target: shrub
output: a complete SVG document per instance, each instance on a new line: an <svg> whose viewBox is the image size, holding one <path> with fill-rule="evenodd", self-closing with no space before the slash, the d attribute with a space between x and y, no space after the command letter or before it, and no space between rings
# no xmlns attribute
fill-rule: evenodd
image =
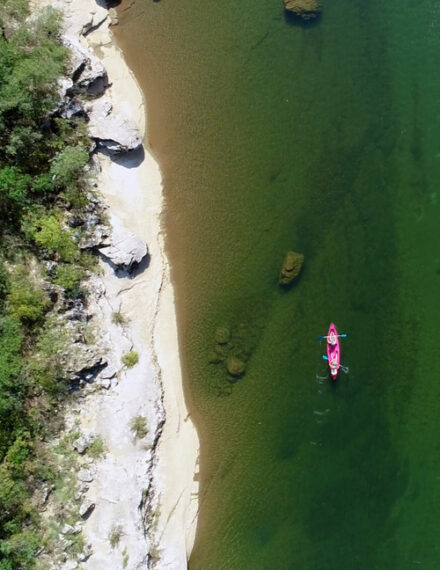
<svg viewBox="0 0 440 570"><path fill-rule="evenodd" d="M21 411L23 404L22 400L23 388L22 383L17 380L20 374L22 367L22 361L20 351L23 337L20 324L15 320L10 317L4 317L0 319L0 427L0 458L4 456L5 451L10 443L11 435L17 416Z"/></svg>
<svg viewBox="0 0 440 570"><path fill-rule="evenodd" d="M65 326L65 322L62 318L58 318L54 315L50 315L46 320L37 340L33 354L29 361L30 375L34 384L38 384L50 393L58 393L64 391L66 388L65 384L56 380L63 376L64 366L64 356L66 347L70 344L74 342L72 331Z"/></svg>
<svg viewBox="0 0 440 570"><path fill-rule="evenodd" d="M37 551L41 545L41 537L36 533L28 530L11 535L9 539L1 541L0 550L1 553L14 563L14 568L29 568Z"/></svg>
<svg viewBox="0 0 440 570"><path fill-rule="evenodd" d="M9 200L20 206L26 202L27 194L31 181L31 177L28 175L21 172L19 168L12 166L14 167L7 167L0 169L0 200Z"/></svg>
<svg viewBox="0 0 440 570"><path fill-rule="evenodd" d="M133 417L130 423L130 429L134 432L136 439L142 439L146 437L148 433L147 421L144 416L139 415L134 417Z"/></svg>
<svg viewBox="0 0 440 570"><path fill-rule="evenodd" d="M32 444L30 440L30 435L27 431L16 438L13 444L9 448L6 454L5 459L6 464L11 468L13 472L22 476L24 474L23 469L23 464L31 452Z"/></svg>
<svg viewBox="0 0 440 570"><path fill-rule="evenodd" d="M0 260L0 310L4 309L3 308L5 298L8 291L8 274L4 266Z"/></svg>
<svg viewBox="0 0 440 570"><path fill-rule="evenodd" d="M24 502L28 499L29 494L23 481L15 481L6 466L2 465L0 468L0 522L3 526L7 520L15 518Z"/></svg>
<svg viewBox="0 0 440 570"><path fill-rule="evenodd" d="M58 266L56 270L56 276L53 282L62 287L62 288L66 290L69 296L78 296L80 293L80 282L84 277L85 273L83 269L77 265L69 264L64 264Z"/></svg>
<svg viewBox="0 0 440 570"><path fill-rule="evenodd" d="M32 191L36 193L40 193L53 192L54 188L51 175L47 173L36 176L32 179Z"/></svg>
<svg viewBox="0 0 440 570"><path fill-rule="evenodd" d="M54 254L62 261L71 263L80 258L80 252L78 246L73 240L73 232L68 228L64 228L57 216L52 213L41 215L41 209L34 212L28 212L22 224L22 228L26 236L33 241L40 247L45 249Z"/></svg>
<svg viewBox="0 0 440 570"><path fill-rule="evenodd" d="M82 145L78 145L74 146L67 146L60 152L54 158L50 169L55 178L57 184L66 187L70 186L79 178L83 175L84 166L86 165L89 159L88 153Z"/></svg>
<svg viewBox="0 0 440 570"><path fill-rule="evenodd" d="M28 269L24 266L20 266L15 269L10 278L10 289L7 298L8 310L11 316L23 322L31 323L39 320L50 305L47 296L38 283L30 278Z"/></svg>
<svg viewBox="0 0 440 570"><path fill-rule="evenodd" d="M122 356L122 361L124 365L128 368L131 368L137 364L139 360L139 356L137 352L133 350L132 350Z"/></svg>

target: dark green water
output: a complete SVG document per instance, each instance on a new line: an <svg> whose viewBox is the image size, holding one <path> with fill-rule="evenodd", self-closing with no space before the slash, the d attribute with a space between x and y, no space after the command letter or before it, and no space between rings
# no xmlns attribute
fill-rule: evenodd
<svg viewBox="0 0 440 570"><path fill-rule="evenodd" d="M436 0L323 0L324 15L319 24L304 28L285 19L280 0L221 2L210 0L136 0L121 6L118 38L146 94L149 114L149 142L163 169L167 206L165 221L178 306L179 333L187 399L201 439L201 500L196 544L189 565L191 570L302 569L308 570L440 568L440 345L440 206L440 6ZM351 370L331 385L316 336L325 332L331 319L350 336L343 344L343 361ZM222 364L210 364L218 325L231 328L233 351L249 360L245 377L231 385ZM279 289L276 279L285 250L294 249L305 253L305 267L298 284L286 292Z"/></svg>

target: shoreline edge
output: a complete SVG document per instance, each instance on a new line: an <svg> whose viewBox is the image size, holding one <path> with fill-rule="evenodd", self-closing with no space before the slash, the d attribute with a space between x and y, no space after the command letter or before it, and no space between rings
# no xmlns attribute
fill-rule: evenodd
<svg viewBox="0 0 440 570"><path fill-rule="evenodd" d="M34 0L31 4L35 10L49 5L63 12L65 39L73 38L101 61L108 75L109 86L100 98L110 99L114 116L121 116L135 125L142 136L144 153L142 161L125 154L115 160L98 152L99 172L96 180L98 193L107 205L109 218L119 220L148 244L150 263L141 274L125 279L118 278L111 269L104 265L103 275L96 278L105 293L96 303L95 314L103 334L107 333L110 350L119 353L128 346L134 346L140 355L139 365L125 373L111 393L94 392L87 395L86 403L79 406L81 427L102 434L107 442L108 453L97 466L97 475L88 492L96 503L95 511L83 526L84 539L90 543L94 553L81 565L86 569L95 570L105 567L116 567L121 554L108 546L109 519L116 521L124 528L130 555L129 568L169 567L176 570L185 569L194 542L198 510L198 475L199 440L185 404L178 341L174 292L164 245L165 236L160 222L164 204L160 168L146 146L147 110L144 95L133 73L128 67L111 31L108 10L93 0ZM154 428L151 445L144 448L114 431L116 422L128 422L140 409ZM129 318L121 340L111 324L111 313L119 306Z"/></svg>

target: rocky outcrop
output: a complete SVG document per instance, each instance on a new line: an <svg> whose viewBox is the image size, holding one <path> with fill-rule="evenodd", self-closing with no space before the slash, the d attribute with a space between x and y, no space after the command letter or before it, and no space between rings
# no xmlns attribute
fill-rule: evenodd
<svg viewBox="0 0 440 570"><path fill-rule="evenodd" d="M65 37L64 42L71 52L69 76L72 82L72 86L66 90L67 95L72 96L78 94L82 94L92 98L101 96L108 86L108 78L107 73L101 61L90 51L83 47L78 39L74 37Z"/></svg>
<svg viewBox="0 0 440 570"><path fill-rule="evenodd" d="M316 19L320 14L322 9L320 3L316 0L283 0L285 9L289 12L300 18L305 21Z"/></svg>
<svg viewBox="0 0 440 570"><path fill-rule="evenodd" d="M304 255L293 251L286 252L286 254L279 276L279 283L282 285L287 285L291 283L299 274L302 268L303 263L304 259Z"/></svg>
<svg viewBox="0 0 440 570"><path fill-rule="evenodd" d="M113 264L118 268L124 269L130 272L148 255L148 249L146 244L129 230L123 226L117 218L112 218L112 226L113 230L109 239L109 244L99 248L99 252Z"/></svg>
<svg viewBox="0 0 440 570"><path fill-rule="evenodd" d="M123 116L111 114L112 108L112 102L108 99L101 99L89 107L89 135L96 141L100 147L104 148L111 153L118 153L130 151L139 148L142 144L142 138L136 126Z"/></svg>

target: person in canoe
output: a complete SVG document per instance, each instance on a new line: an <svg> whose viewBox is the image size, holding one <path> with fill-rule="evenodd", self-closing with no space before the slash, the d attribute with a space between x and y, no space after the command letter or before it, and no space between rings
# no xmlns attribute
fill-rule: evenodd
<svg viewBox="0 0 440 570"><path fill-rule="evenodd" d="M318 337L318 340L327 340L327 356L323 355L323 359L327 360L329 367L332 379L336 380L338 373L339 369L343 370L344 372L348 372L348 368L340 364L340 347L339 338L344 338L348 335L344 334L338 334L335 324L331 323L327 335Z"/></svg>

